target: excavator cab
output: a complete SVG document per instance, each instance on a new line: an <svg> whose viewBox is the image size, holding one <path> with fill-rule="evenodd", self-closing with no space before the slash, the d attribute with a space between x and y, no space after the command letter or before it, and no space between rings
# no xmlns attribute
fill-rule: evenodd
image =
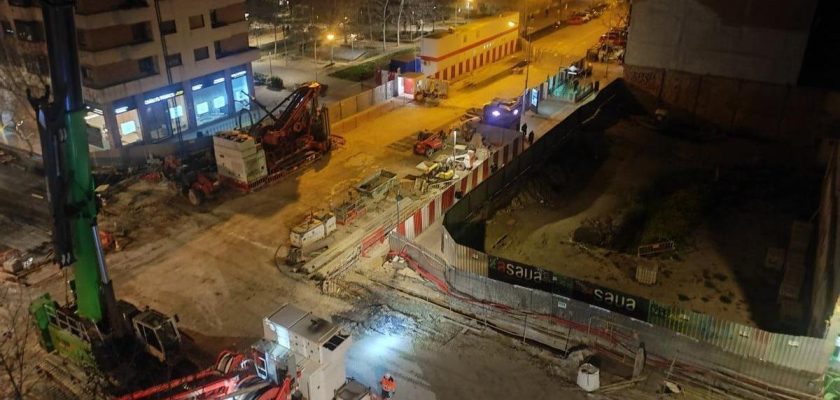
<svg viewBox="0 0 840 400"><path fill-rule="evenodd" d="M181 342L181 336L176 326L176 322L174 318L167 316L155 310L149 309L141 312L132 319L132 326L136 337L140 343L142 343L147 353L158 359L162 363L166 363L172 359L174 355L180 352Z"/></svg>
<svg viewBox="0 0 840 400"><path fill-rule="evenodd" d="M164 364L172 364L177 362L181 347L181 336L177 327L177 316L170 317L160 312L147 307L142 311L132 304L119 299L117 306L126 327L130 326L137 344L141 346L145 352Z"/></svg>

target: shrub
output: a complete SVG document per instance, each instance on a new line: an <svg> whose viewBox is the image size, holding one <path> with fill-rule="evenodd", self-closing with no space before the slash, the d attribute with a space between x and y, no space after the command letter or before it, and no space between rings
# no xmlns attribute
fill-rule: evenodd
<svg viewBox="0 0 840 400"><path fill-rule="evenodd" d="M267 86L269 89L276 90L281 90L284 88L284 84L283 80L279 77L275 76L270 76L272 77L268 78L268 82Z"/></svg>

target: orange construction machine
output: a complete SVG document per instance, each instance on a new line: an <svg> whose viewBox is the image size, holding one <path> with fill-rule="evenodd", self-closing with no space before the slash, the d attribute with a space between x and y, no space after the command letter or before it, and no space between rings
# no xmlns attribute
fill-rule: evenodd
<svg viewBox="0 0 840 400"><path fill-rule="evenodd" d="M214 136L214 149L219 176L223 181L245 190L254 189L266 183L280 178L316 160L332 148L328 110L319 104L318 99L322 92L322 86L315 81L302 85L282 101L270 110L255 102L264 110L265 115L248 129L221 133Z"/></svg>
<svg viewBox="0 0 840 400"><path fill-rule="evenodd" d="M345 358L352 341L350 335L342 333L341 327L287 303L263 320L264 337L253 345L248 353L222 352L212 367L194 374L121 397L116 400L205 400L228 399L273 400L301 399L314 400L371 400L370 389L345 376Z"/></svg>

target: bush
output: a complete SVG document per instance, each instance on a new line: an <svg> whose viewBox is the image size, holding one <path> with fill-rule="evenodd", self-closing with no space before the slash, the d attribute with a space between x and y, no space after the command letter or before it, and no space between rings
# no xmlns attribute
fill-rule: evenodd
<svg viewBox="0 0 840 400"><path fill-rule="evenodd" d="M351 66L337 71L329 75L341 79L359 82L367 80L373 77L375 72L376 66L375 62L367 62L360 64Z"/></svg>
<svg viewBox="0 0 840 400"><path fill-rule="evenodd" d="M267 81L268 78L266 74L260 73L259 74L258 72L253 74L254 84L260 86L260 85L264 85L268 82Z"/></svg>
<svg viewBox="0 0 840 400"><path fill-rule="evenodd" d="M284 84L283 80L279 77L275 76L271 76L268 80L267 86L269 89L276 90L281 90L284 88Z"/></svg>
<svg viewBox="0 0 840 400"><path fill-rule="evenodd" d="M704 212L708 209L710 193L710 188L704 185L694 184L687 187L679 189L661 199L661 201L651 207L648 220L642 235L641 243L652 243L664 240L674 240L679 241L692 232L694 228L700 224Z"/></svg>

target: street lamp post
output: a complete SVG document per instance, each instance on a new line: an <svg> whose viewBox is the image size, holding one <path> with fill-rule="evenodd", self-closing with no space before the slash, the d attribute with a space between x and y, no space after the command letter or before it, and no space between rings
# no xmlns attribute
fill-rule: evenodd
<svg viewBox="0 0 840 400"><path fill-rule="evenodd" d="M331 63L334 63L334 42L335 36L332 32L327 35L327 39L330 44L330 50L331 60L330 58Z"/></svg>
<svg viewBox="0 0 840 400"><path fill-rule="evenodd" d="M458 131L457 130L453 130L452 132L453 136L453 164L452 162L453 167L454 167L456 160L456 155L457 139L457 135Z"/></svg>
<svg viewBox="0 0 840 400"><path fill-rule="evenodd" d="M529 31L529 26L530 18L528 4L526 0L525 7L525 23L524 27L525 31L524 33L528 36L527 43L527 47L525 77L525 88L526 92L528 91L529 77L530 65L532 61L532 37Z"/></svg>

